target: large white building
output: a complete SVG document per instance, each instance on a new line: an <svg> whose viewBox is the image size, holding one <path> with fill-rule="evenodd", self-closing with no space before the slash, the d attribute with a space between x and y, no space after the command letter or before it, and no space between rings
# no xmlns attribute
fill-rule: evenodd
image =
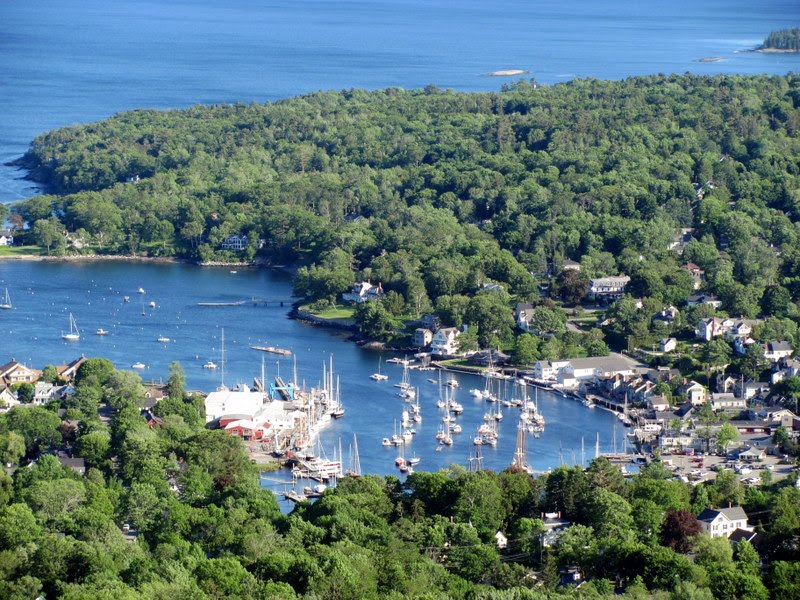
<svg viewBox="0 0 800 600"><path fill-rule="evenodd" d="M697 519L702 527L704 532L708 534L713 538L720 537L728 537L738 529L747 531L751 531L754 529L747 524L748 518L744 510L739 506L720 509L706 509L701 512Z"/></svg>
<svg viewBox="0 0 800 600"><path fill-rule="evenodd" d="M457 353L456 340L460 333L458 329L453 327L439 329L433 336L431 343L431 352L433 355L446 356L451 356Z"/></svg>
<svg viewBox="0 0 800 600"><path fill-rule="evenodd" d="M592 381L617 375L627 376L632 375L639 369L647 368L645 366L621 354L612 353L604 357L597 357L575 358L556 361L539 361L533 365L533 377L538 380L555 382L566 388L577 388L583 381Z"/></svg>
<svg viewBox="0 0 800 600"><path fill-rule="evenodd" d="M625 275L590 279L589 285L588 298L591 300L600 300L609 301L618 299L622 296L627 285L630 281L630 277Z"/></svg>

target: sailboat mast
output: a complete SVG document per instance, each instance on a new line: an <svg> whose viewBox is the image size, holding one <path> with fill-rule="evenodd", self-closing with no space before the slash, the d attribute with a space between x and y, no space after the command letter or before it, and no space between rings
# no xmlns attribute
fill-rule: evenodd
<svg viewBox="0 0 800 600"><path fill-rule="evenodd" d="M225 374L225 346L224 327L221 330L221 387L224 388L225 386L224 380Z"/></svg>

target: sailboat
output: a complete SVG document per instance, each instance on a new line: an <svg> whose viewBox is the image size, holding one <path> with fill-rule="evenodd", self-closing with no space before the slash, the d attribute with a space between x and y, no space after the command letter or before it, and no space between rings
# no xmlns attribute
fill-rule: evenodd
<svg viewBox="0 0 800 600"><path fill-rule="evenodd" d="M69 315L69 325L70 329L69 333L63 333L61 337L67 341L78 341L80 338L80 333L75 320L71 312Z"/></svg>
<svg viewBox="0 0 800 600"><path fill-rule="evenodd" d="M10 298L7 286L5 289L5 295L2 303L0 303L0 309L12 309L13 307Z"/></svg>
<svg viewBox="0 0 800 600"><path fill-rule="evenodd" d="M345 475L349 477L355 478L360 477L361 473L361 469L360 460L357 443L357 439L356 434L354 434L353 441L352 452L350 456L350 467L345 471Z"/></svg>
<svg viewBox="0 0 800 600"><path fill-rule="evenodd" d="M378 371L370 376L371 379L377 381L383 381L388 380L388 375L382 374L381 371L381 367L382 357L380 357L379 360Z"/></svg>

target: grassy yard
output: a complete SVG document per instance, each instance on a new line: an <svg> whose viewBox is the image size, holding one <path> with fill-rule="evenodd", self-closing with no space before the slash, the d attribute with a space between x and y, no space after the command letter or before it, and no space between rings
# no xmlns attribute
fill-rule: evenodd
<svg viewBox="0 0 800 600"><path fill-rule="evenodd" d="M31 245L29 246L0 246L0 256L38 256L46 254L45 253L42 247Z"/></svg>
<svg viewBox="0 0 800 600"><path fill-rule="evenodd" d="M323 311L313 311L308 304L300 307L300 309L309 312L317 317L325 319L352 319L354 315L355 307L349 306L337 305Z"/></svg>

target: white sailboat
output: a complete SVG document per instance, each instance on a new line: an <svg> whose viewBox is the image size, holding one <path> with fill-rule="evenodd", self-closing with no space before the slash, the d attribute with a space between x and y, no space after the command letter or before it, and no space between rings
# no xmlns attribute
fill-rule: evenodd
<svg viewBox="0 0 800 600"><path fill-rule="evenodd" d="M70 328L69 333L62 333L62 339L69 341L78 341L80 338L80 332L78 328L75 320L71 312L69 315L69 326Z"/></svg>
<svg viewBox="0 0 800 600"><path fill-rule="evenodd" d="M388 380L388 375L382 374L381 371L381 367L382 357L380 357L379 359L378 372L371 375L370 374L370 378L376 381L383 381Z"/></svg>
<svg viewBox="0 0 800 600"><path fill-rule="evenodd" d="M13 307L10 298L7 286L5 289L5 293L4 298L2 303L0 303L0 309L12 309Z"/></svg>

